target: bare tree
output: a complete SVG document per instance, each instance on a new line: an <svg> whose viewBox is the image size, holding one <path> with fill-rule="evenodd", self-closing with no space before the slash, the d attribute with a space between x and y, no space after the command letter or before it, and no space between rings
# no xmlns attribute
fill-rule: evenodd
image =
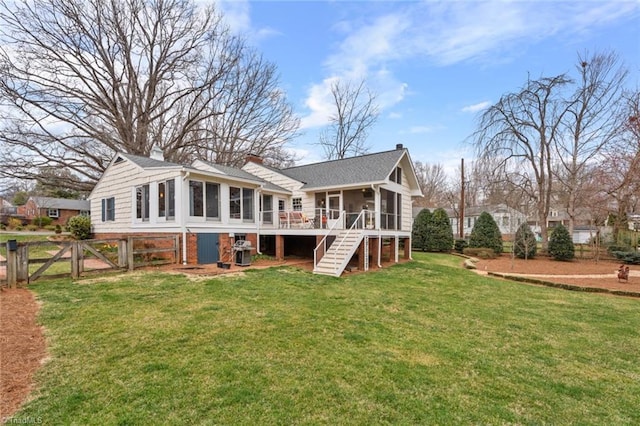
<svg viewBox="0 0 640 426"><path fill-rule="evenodd" d="M210 137L207 131L212 121L222 116L228 109L221 110L213 101L231 90L227 74L234 71L247 51L241 38L230 35L220 16L212 7L200 8L188 0L20 0L0 3L0 33L5 43L0 49L0 109L8 113L0 129L0 162L5 176L33 178L41 166L68 168L76 179L60 184L89 191L116 151L147 156L153 145L161 146L168 160L183 162L190 161ZM287 140L286 134L280 134L281 140ZM264 91L255 97L268 95Z"/></svg>
<svg viewBox="0 0 640 426"><path fill-rule="evenodd" d="M544 77L537 80L528 80L526 84L520 91L503 95L500 100L485 111L480 117L479 128L474 135L479 158L491 158L499 160L498 170L509 178L510 182L535 200L537 217L540 225L543 249L547 249L548 237L546 220L549 213L553 181L552 168L554 147L558 138L559 127L563 117L563 105L559 93L570 81L564 74L554 77Z"/></svg>
<svg viewBox="0 0 640 426"><path fill-rule="evenodd" d="M617 122L619 131L613 142L607 146L603 154L604 159L596 173L598 182L612 200L614 205L617 209L617 219L614 224L614 234L627 227L627 213L640 210L640 91L636 90L632 92L626 92L623 96L624 103Z"/></svg>
<svg viewBox="0 0 640 426"><path fill-rule="evenodd" d="M447 175L442 164L430 164L417 161L414 164L419 186L424 196L417 199L417 206L433 208L446 206L447 201L446 194L449 188Z"/></svg>
<svg viewBox="0 0 640 426"><path fill-rule="evenodd" d="M366 87L364 79L357 84L335 80L331 85L331 93L335 111L330 118L330 125L321 133L319 142L325 153L325 159L340 159L350 156L365 154L369 149L366 145L366 139L369 129L376 122L378 115L378 107L375 103L375 95Z"/></svg>
<svg viewBox="0 0 640 426"><path fill-rule="evenodd" d="M267 163L274 166L289 165L294 157L283 147L296 135L300 120L294 115L291 106L287 103L285 95L279 87L279 82L275 65L266 61L255 51L247 51L221 80L220 89L211 94L213 100L211 104L212 114L220 113L206 122L204 132L207 138L201 138L197 148L197 157L220 164L232 166L241 166L249 153L264 157Z"/></svg>
<svg viewBox="0 0 640 426"><path fill-rule="evenodd" d="M618 103L628 71L621 66L617 55L611 52L591 55L587 53L578 56L577 68L580 78L575 93L567 101L566 113L563 114L562 129L555 141L559 171L556 176L561 186L561 190L566 193L566 208L569 218L569 231L572 235L578 211L585 206L589 199L581 195L583 183L587 182L588 164L594 161L617 134L617 117L620 113Z"/></svg>

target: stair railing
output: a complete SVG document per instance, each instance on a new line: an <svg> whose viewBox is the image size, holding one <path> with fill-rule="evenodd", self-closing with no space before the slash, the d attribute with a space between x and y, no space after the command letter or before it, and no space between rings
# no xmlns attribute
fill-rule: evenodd
<svg viewBox="0 0 640 426"><path fill-rule="evenodd" d="M342 211L340 215L336 221L332 225L329 229L327 233L317 246L314 249L314 269L316 268L318 263L317 254L318 249L322 246L323 248L322 256L326 255L327 247L327 237L332 234L332 233L338 225L342 225L344 222L346 214L346 211Z"/></svg>
<svg viewBox="0 0 640 426"><path fill-rule="evenodd" d="M353 222L347 231L343 235L341 241L334 241L332 245L333 247L337 242L336 251L340 250L349 236L357 229L364 229L365 217L368 210L362 210L358 216ZM324 249L323 258L327 253L326 239L328 235L327 234L313 251L313 263L314 269L318 266L317 257L317 249L323 244ZM333 260L333 272L338 271L338 259L334 255Z"/></svg>

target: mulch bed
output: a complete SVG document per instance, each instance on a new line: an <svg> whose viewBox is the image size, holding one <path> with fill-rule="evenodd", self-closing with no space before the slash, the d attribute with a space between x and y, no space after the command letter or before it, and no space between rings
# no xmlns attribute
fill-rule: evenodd
<svg viewBox="0 0 640 426"><path fill-rule="evenodd" d="M507 255L503 255L495 259L480 260L476 265L478 271L499 274L503 276L514 274L521 274L529 276L533 281L537 280L570 286L599 289L621 293L628 292L640 295L640 266L630 265L631 273L628 282L617 280L617 270L621 263L610 260L577 259L567 262L556 261L546 257L538 257L526 260L520 259L513 259Z"/></svg>
<svg viewBox="0 0 640 426"><path fill-rule="evenodd" d="M0 351L2 355L0 361L0 419L5 419L16 412L33 388L33 376L45 358L46 354L45 340L42 328L36 324L36 317L39 307L32 293L26 289L9 289L1 288L0 293Z"/></svg>

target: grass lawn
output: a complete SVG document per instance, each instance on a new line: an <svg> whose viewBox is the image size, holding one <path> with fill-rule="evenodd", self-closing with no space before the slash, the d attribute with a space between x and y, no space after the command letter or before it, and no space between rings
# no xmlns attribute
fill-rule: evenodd
<svg viewBox="0 0 640 426"><path fill-rule="evenodd" d="M178 275L139 273L74 282L63 280L39 282L32 286L43 304L39 319L47 330L51 359L37 375L40 390L15 418L41 418L44 424L352 424L640 424L640 300L530 286L482 277L459 267L459 257L417 253L415 262L365 274L348 275L341 279L314 275L295 269L248 270L243 277L214 278L197 281Z"/></svg>

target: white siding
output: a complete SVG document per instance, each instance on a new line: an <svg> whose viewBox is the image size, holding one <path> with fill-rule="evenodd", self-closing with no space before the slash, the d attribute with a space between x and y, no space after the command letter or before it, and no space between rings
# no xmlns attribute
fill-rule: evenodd
<svg viewBox="0 0 640 426"><path fill-rule="evenodd" d="M241 168L244 170L264 180L272 183L288 190L293 191L298 189L304 184L297 181L264 166L253 162L248 162Z"/></svg>
<svg viewBox="0 0 640 426"><path fill-rule="evenodd" d="M159 227L164 231L166 227L175 227L179 220L180 211L179 200L180 195L179 182L176 182L176 214L175 221L164 223L157 223L157 186L154 182L162 181L181 176L178 169L160 169L144 170L127 160L117 164L112 164L107 170L92 192L91 197L91 221L95 233L117 233ZM150 184L150 222L140 223L134 223L135 187L144 184ZM102 222L102 199L105 199L115 197L115 220Z"/></svg>

